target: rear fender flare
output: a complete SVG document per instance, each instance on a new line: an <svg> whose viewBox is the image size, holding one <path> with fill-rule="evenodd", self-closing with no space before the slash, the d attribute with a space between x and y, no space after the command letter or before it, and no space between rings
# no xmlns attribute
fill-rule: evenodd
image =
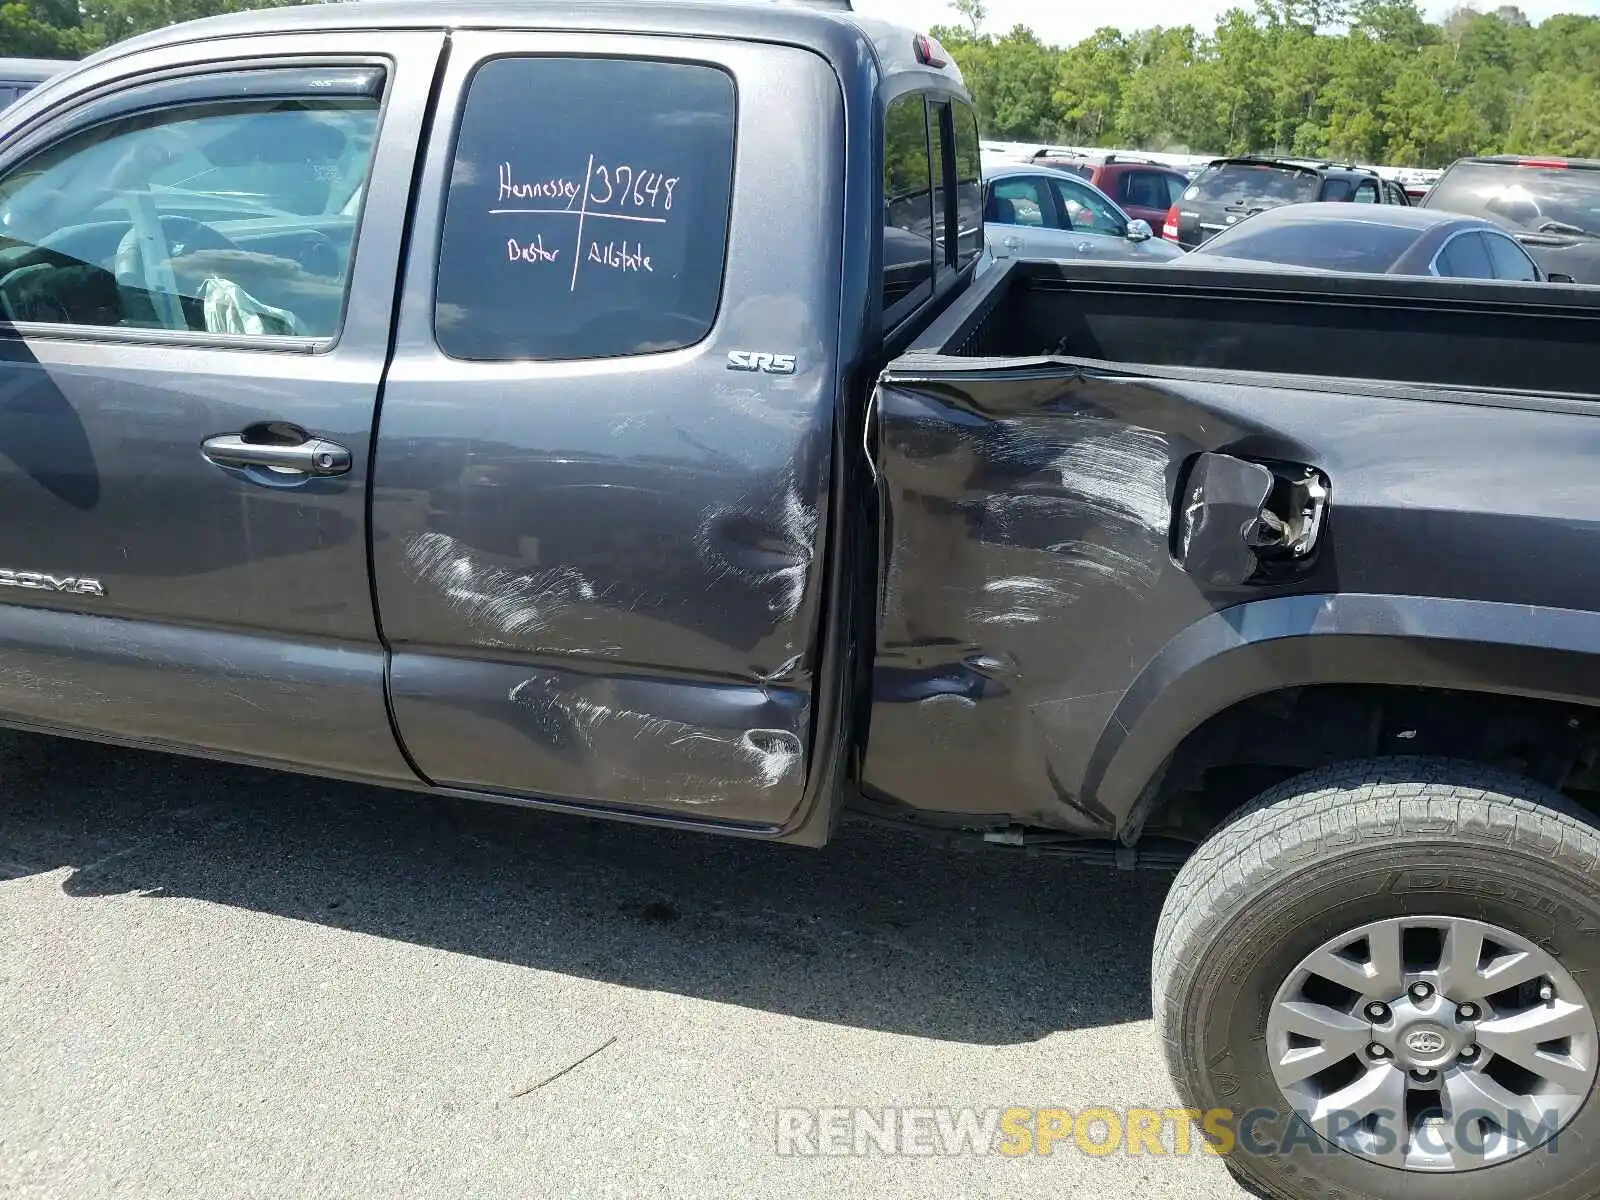
<svg viewBox="0 0 1600 1200"><path fill-rule="evenodd" d="M1156 798L1150 784L1182 740L1210 717L1249 697L1285 688L1323 684L1370 684L1480 691L1600 706L1600 613L1454 598L1347 593L1280 597L1241 604L1214 613L1179 632L1148 662L1122 697L1098 739L1083 780L1081 797L1116 816L1118 836L1128 844L1136 840Z"/></svg>

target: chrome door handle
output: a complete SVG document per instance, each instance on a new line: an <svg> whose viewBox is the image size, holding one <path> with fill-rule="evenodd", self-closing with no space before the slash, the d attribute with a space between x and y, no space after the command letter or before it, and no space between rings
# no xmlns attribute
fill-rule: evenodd
<svg viewBox="0 0 1600 1200"><path fill-rule="evenodd" d="M310 476L334 476L346 473L351 469L352 458L348 448L326 440L310 438L298 444L289 445L246 441L240 435L219 435L202 442L202 455L215 465L234 468L261 467L300 472Z"/></svg>
<svg viewBox="0 0 1600 1200"><path fill-rule="evenodd" d="M1014 251L1020 249L1022 244L1020 239L1013 237L1006 237L1003 241L1003 245L1008 249Z"/></svg>

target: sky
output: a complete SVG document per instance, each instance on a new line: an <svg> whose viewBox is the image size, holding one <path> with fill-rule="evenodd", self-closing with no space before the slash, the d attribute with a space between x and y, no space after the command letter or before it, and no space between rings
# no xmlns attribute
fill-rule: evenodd
<svg viewBox="0 0 1600 1200"><path fill-rule="evenodd" d="M1209 29L1217 15L1232 6L1251 7L1248 0L1120 0L1111 6L1094 2L1073 4L1055 0L986 0L989 12L984 31L999 35L1018 23L1028 24L1044 42L1068 45L1083 39L1099 26L1109 25L1130 31L1157 25L1174 26L1188 23ZM919 30L935 24L955 24L958 19L945 0L853 0L855 10L865 15L886 18ZM1535 23L1554 13L1569 12L1600 16L1600 0L1529 0L1519 6ZM1457 5L1429 0L1423 6L1435 20ZM1492 11L1498 0L1482 0L1473 6Z"/></svg>

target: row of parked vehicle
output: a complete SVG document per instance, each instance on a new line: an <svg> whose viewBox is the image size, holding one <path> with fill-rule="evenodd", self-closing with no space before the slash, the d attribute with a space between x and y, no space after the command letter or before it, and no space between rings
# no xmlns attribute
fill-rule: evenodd
<svg viewBox="0 0 1600 1200"><path fill-rule="evenodd" d="M1138 156L1057 157L1040 152L1025 161L990 167L986 174L986 262L1011 257L1084 258L1182 262L1185 266L1239 269L1260 266L1319 272L1347 272L1600 285L1600 161L1520 156L1488 156L1458 160L1416 201L1400 183L1362 166L1325 161L1253 156L1216 159L1193 175Z"/></svg>

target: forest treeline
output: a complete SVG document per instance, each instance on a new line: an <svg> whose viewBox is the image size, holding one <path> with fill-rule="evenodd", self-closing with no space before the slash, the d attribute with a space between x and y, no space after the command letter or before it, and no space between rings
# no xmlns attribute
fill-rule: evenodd
<svg viewBox="0 0 1600 1200"><path fill-rule="evenodd" d="M1506 152L1600 157L1600 18L1561 14L1534 25L1514 6L1485 12L1461 7L1440 23L1429 22L1414 0L1256 0L1256 8L1231 8L1209 30L1190 25L1125 33L1106 26L1071 48L1046 45L1022 24L999 36L986 31L983 0L955 0L957 21L934 31L955 56L977 98L987 138L1209 153L1279 152L1413 166L1441 166L1464 154ZM0 4L0 55L75 58L133 34L210 13L265 6L279 0L16 0Z"/></svg>
<svg viewBox="0 0 1600 1200"><path fill-rule="evenodd" d="M956 0L959 21L933 31L958 61L979 105L985 138L1204 153L1272 152L1325 156L1369 163L1437 167L1469 153L1521 153L1600 157L1600 18L1560 14L1535 25L1515 6L1483 11L1460 7L1441 22L1430 22L1413 0L1257 0L1256 8L1231 8L1208 30L1189 25L1125 33L1107 26L1070 48L1045 45L1023 24L998 37L986 31L982 0Z"/></svg>

